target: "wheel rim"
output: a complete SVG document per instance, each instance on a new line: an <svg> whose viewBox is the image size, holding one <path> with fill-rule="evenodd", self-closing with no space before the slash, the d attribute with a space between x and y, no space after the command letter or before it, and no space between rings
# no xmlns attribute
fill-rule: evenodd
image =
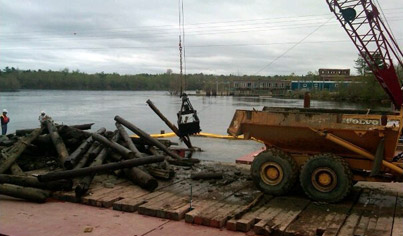
<svg viewBox="0 0 403 236"><path fill-rule="evenodd" d="M318 168L313 172L311 176L311 180L313 185L318 191L325 192L329 192L333 190L337 185L337 176L335 172L331 169L326 167L321 167L323 168Z"/></svg>
<svg viewBox="0 0 403 236"><path fill-rule="evenodd" d="M274 162L267 162L262 165L260 173L261 178L266 184L271 185L276 185L280 183L283 179L284 174L283 171L283 170L280 165Z"/></svg>

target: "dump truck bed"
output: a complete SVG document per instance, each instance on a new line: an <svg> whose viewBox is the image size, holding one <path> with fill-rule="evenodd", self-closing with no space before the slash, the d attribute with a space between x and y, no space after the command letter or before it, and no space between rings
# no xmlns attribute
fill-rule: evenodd
<svg viewBox="0 0 403 236"><path fill-rule="evenodd" d="M236 136L243 134L246 139L255 138L262 141L268 146L273 146L292 153L302 153L306 154L325 153L329 152L342 156L353 157L358 155L326 139L322 136L318 135L318 131L333 134L369 152L374 154L381 140L384 139L384 160L391 161L394 156L402 126L402 113L341 110L313 109L283 108L273 108L265 107L262 111L250 110L237 110L228 129L228 134Z"/></svg>

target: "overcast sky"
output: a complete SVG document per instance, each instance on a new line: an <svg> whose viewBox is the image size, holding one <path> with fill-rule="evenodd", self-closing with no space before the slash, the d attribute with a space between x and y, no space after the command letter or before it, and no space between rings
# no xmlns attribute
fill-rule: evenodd
<svg viewBox="0 0 403 236"><path fill-rule="evenodd" d="M59 70L65 68L91 73L100 72L115 72L123 74L150 73L163 73L169 68L178 74L179 68L178 35L178 0L169 1L165 0L101 0L0 0L0 67L10 66L25 69ZM294 73L299 75L322 68L353 68L358 52L323 0L184 0L185 22L185 40L187 73L230 74L251 75L255 74L266 75L284 75ZM399 43L403 49L403 0L378 0ZM295 47L268 67L267 65L292 47ZM294 45L310 34L301 44Z"/></svg>

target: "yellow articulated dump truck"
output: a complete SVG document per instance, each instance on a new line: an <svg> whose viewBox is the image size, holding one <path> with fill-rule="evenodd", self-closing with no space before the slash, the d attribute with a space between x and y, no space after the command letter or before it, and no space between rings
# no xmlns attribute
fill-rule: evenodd
<svg viewBox="0 0 403 236"><path fill-rule="evenodd" d="M264 142L267 149L255 157L251 167L252 178L257 187L264 193L276 195L283 195L292 189L299 180L302 188L309 197L319 201L336 202L343 199L351 191L354 181L403 181L403 162L394 156L402 128L402 112L385 112L381 113L361 111L284 108L265 108L261 111L237 110L227 132L235 136L243 134L245 138L254 138Z"/></svg>

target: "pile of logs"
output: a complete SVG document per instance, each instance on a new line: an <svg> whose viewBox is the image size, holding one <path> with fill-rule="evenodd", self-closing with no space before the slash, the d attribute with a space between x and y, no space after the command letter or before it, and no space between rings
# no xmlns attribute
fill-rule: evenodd
<svg viewBox="0 0 403 236"><path fill-rule="evenodd" d="M37 202L44 202L56 190L75 190L76 197L80 197L86 194L90 187L95 175L101 173L112 173L128 179L147 190L152 191L158 187L158 179L171 179L175 173L171 165L191 166L200 160L183 158L169 148L173 143L168 140L155 139L133 124L117 115L115 119L116 130L112 132L102 128L92 133L85 130L91 129L92 124L72 126L54 124L53 120L47 120L42 123L40 128L25 130L17 130L15 135L2 136L0 140L0 194L11 196ZM128 135L127 128L139 137L133 138Z"/></svg>

